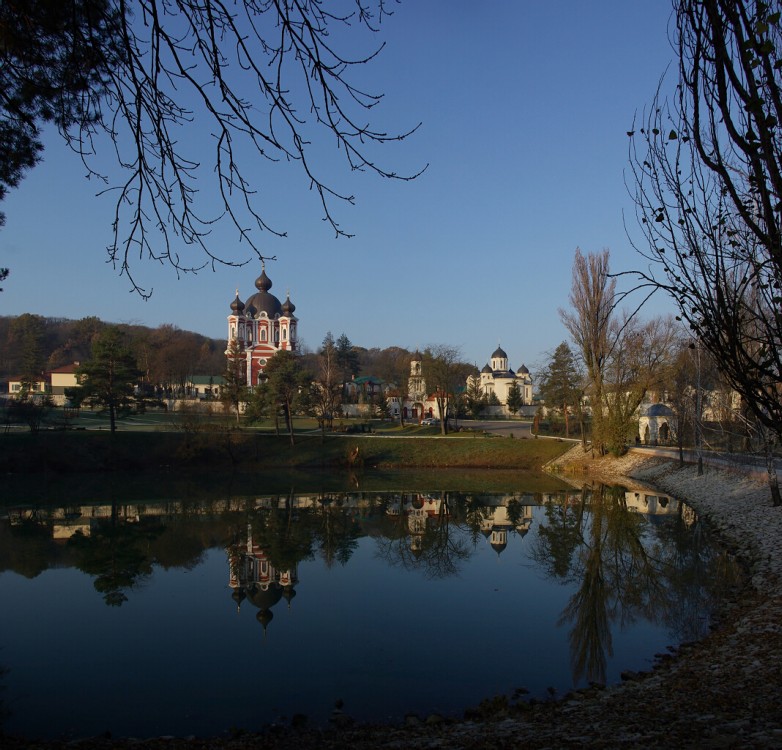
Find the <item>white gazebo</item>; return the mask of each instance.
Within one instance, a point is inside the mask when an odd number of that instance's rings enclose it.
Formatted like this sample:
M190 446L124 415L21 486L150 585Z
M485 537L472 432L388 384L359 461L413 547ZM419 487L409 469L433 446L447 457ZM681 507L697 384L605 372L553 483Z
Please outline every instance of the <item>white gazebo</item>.
M639 420L639 436L641 444L652 445L661 445L670 444L675 438L677 431L677 420L671 408L662 403L656 403L646 406L641 412Z

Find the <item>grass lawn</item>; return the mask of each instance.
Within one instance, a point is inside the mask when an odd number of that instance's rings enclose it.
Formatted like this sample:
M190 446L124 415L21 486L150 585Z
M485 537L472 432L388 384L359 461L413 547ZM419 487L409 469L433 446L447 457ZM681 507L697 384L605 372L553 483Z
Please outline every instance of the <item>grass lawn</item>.
M236 430L224 419L193 422L172 420L170 415L152 413L123 419L119 430L113 435L109 434L107 421L97 415L80 415L76 430L46 430L36 433L14 431L0 436L0 471L11 474L50 471L62 473L116 470L155 471L191 467L208 467L236 469L362 469L437 468L540 470L544 464L565 452L570 444L553 440L504 438L476 432L439 436L437 427L400 427L378 422L372 434L329 433L323 438L314 421L296 420L295 446L291 446L287 434L275 435L273 423Z

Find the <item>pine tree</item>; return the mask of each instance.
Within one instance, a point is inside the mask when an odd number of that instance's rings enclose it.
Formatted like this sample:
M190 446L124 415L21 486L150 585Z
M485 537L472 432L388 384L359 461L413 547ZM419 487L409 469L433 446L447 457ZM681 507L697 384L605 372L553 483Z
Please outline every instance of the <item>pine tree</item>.
M237 339L232 339L229 345L227 355L226 368L223 374L224 383L221 390L221 399L227 408L235 410L237 425L240 421L241 405L248 400L248 393L246 385L245 365L246 361Z
M116 327L112 326L105 329L95 340L92 347L92 358L77 369L76 373L81 385L80 389L74 389L80 400L101 405L109 410L110 428L112 433L116 431L116 419L118 411L129 406L135 399L135 389L141 374L120 330Z
M518 382L514 380L509 387L507 395L506 404L511 415L515 415L519 410L523 404L523 397Z

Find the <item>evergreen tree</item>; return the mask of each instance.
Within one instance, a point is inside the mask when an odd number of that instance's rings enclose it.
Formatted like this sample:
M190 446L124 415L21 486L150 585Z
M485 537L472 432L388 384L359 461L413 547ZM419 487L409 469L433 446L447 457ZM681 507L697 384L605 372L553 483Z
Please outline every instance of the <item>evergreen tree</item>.
M246 384L246 360L237 339L232 339L229 345L226 360L226 368L223 374L224 382L221 391L221 399L226 408L235 410L237 425L240 423L241 404L248 400L248 394Z
M523 404L523 397L518 383L515 379L509 387L507 397L506 404L512 416L516 414Z
M480 377L477 375L470 379L468 385L466 393L466 405L469 415L474 419L478 417L483 409L487 404L487 400L486 395L483 391L480 384Z
M35 389L36 383L42 382L45 357L43 352L44 332L46 321L40 316L26 313L15 318L11 327L11 337L21 356L21 368L19 374L22 385L21 397L24 398Z
M346 334L342 333L336 343L336 356L337 366L341 369L343 380L347 383L361 371L358 353Z
M569 413L573 411L581 416L581 400L583 396L583 385L584 377L576 356L566 342L562 342L551 355L539 379L538 390L548 409L558 409L562 410L565 426L565 436L569 437Z
M288 428L291 446L295 445L292 422L292 414L299 398L300 392L308 386L308 379L302 368L297 355L287 350L280 350L270 359L265 371L271 401L283 410Z
M112 325L103 330L95 340L92 347L92 358L79 367L76 373L82 387L70 390L69 396L81 402L95 403L104 406L109 412L111 433L116 432L116 419L118 411L129 406L134 400L135 388L141 374L120 330Z

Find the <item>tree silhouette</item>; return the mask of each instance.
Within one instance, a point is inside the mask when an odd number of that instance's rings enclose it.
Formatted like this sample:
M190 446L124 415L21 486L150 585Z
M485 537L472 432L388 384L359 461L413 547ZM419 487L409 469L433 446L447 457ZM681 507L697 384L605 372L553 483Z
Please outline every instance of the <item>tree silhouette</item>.
M260 254L253 230L285 237L263 210L264 197L254 176L294 163L320 200L323 216L337 236L348 236L332 214L334 201L354 203L354 197L333 187L333 165L322 164L323 144L331 140L345 160L346 172L364 171L392 179L412 180L417 174L402 175L381 165L375 147L405 138L417 128L393 134L372 126L367 117L383 98L356 85L359 69L373 60L383 47L375 43L367 54L350 55L348 48L364 48L389 12L385 0L303 0L296 2L169 0L47 0L39 3L0 3L3 42L0 51L0 199L42 158L41 128L51 122L85 165L87 173L116 194L109 258L145 298L152 293L138 284L130 262L139 256L169 263L180 273L219 263L238 264L216 253L209 236L215 222L224 219L234 226L239 238ZM116 174L97 159L107 152L116 156ZM204 252L191 259L187 252L194 247ZM268 177L267 186L276 189L275 177Z

